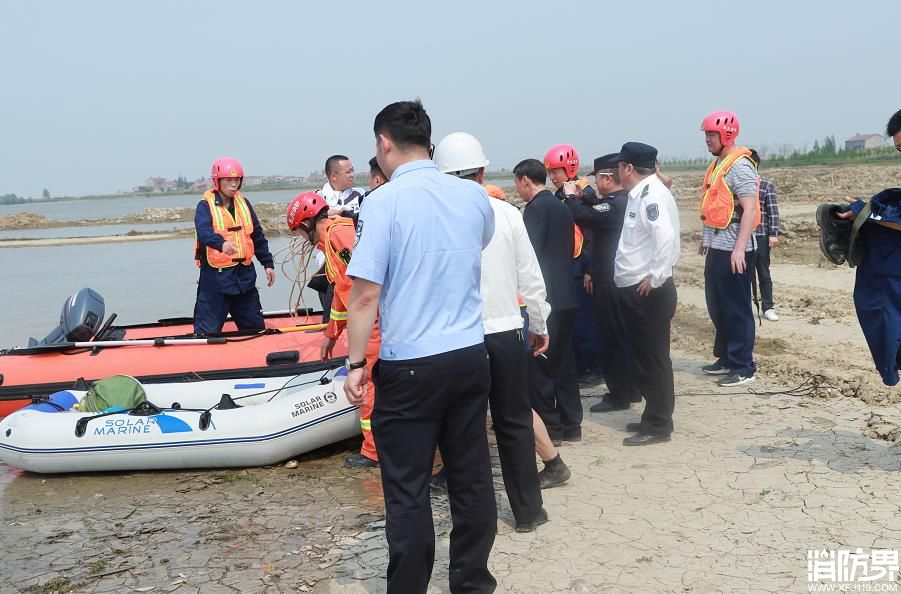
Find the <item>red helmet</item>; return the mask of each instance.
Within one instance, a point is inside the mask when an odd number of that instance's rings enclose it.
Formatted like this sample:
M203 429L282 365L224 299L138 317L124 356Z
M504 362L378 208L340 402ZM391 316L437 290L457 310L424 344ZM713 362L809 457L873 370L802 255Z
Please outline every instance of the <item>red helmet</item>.
M559 168L565 169L567 177L571 179L577 176L579 165L579 157L577 152L571 145L565 144L559 144L551 148L546 154L544 158L544 166L549 170Z
M706 116L702 122L701 127L701 131L708 132L718 132L720 136L720 142L725 147L733 145L735 139L739 133L739 121L737 117L733 112L725 111L716 111Z
M228 157L224 157L216 160L211 167L211 176L214 190L219 190L219 179L228 178L241 178L243 182L244 173L242 165L236 159Z
M287 225L291 231L301 228L307 232L311 231L312 226L303 224L305 221L312 220L324 209L328 207L324 197L315 192L305 192L296 196L289 204L286 215Z

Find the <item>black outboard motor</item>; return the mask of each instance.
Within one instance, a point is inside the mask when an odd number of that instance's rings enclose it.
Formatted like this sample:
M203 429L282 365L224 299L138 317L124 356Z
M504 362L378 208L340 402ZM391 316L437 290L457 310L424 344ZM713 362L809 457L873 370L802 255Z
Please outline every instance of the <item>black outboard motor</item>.
M33 338L29 338L29 347L66 342L78 342L91 340L100 328L105 314L105 303L101 295L89 288L83 288L67 299L62 308L59 325L42 340L38 341Z

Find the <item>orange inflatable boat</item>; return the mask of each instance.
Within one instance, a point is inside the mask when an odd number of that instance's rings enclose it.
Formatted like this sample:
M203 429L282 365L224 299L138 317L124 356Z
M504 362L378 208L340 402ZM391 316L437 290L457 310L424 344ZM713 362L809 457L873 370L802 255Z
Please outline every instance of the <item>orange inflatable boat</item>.
M308 310L297 311L295 317L288 312L273 312L264 314L266 329L258 331L238 331L231 321L226 322L222 333L208 336L193 336L193 318L162 319L154 323L118 326L114 325L115 313L103 324L103 297L85 288L66 301L59 326L42 341L31 340L27 347L0 351L0 418L32 402L32 398L42 398L59 391L79 387L86 390L92 381L117 374L131 375L143 383L186 382L219 379L252 380L256 378L285 377L307 372L320 361L320 346L323 336L322 314ZM343 362L348 352L345 332L333 350L333 356Z

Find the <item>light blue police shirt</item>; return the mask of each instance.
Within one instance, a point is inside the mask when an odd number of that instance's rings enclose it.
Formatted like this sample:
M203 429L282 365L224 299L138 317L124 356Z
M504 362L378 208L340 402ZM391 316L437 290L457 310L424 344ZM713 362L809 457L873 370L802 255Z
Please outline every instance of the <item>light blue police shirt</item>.
M480 283L481 251L489 242L494 231L494 215L484 188L471 181L440 173L432 160L416 160L398 167L388 182L369 195L363 203L358 224L357 243L347 270L347 275L382 285L379 322L382 339L380 358L386 360L404 360L425 357L475 345L484 341L481 311Z

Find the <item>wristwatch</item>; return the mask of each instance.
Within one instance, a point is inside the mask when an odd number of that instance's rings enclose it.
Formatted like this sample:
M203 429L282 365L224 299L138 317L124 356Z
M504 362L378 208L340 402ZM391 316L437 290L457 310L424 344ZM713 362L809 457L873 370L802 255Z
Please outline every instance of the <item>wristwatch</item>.
M349 371L361 368L365 366L367 362L365 358L361 361L352 363L348 357L345 361L345 366Z

